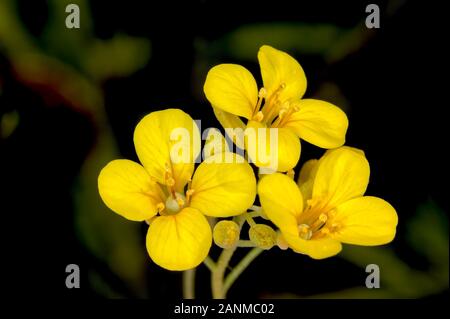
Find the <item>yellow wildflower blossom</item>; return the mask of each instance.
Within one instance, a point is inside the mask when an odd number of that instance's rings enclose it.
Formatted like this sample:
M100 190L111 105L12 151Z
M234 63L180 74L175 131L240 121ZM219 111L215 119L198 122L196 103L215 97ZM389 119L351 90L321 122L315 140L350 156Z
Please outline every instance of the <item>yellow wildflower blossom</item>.
M265 45L259 49L258 56L263 83L263 87L259 91L255 79L247 69L239 65L233 64L221 64L214 67L208 73L204 87L205 95L213 107L216 116L223 127L247 129L257 128L262 129L276 128L278 133L278 144L273 147L266 145L265 153L277 153L278 171L286 172L298 163L301 148L299 138L303 139L317 146L329 149L344 145L348 121L344 112L337 107L327 102L314 99L301 99L306 91L307 82L303 69L297 61L286 53ZM252 152L246 147L250 157L259 168L265 166L258 158L258 148L254 147ZM243 117L248 120L245 125L239 117ZM243 147L244 142L241 138L239 147Z
M394 239L398 218L395 209L388 203L380 198L369 196L364 196L369 180L370 169L369 164L363 152L357 149L348 147L341 147L334 150L328 150L320 160L307 162L302 169L299 180L300 187L288 176L278 173L266 176L261 179L258 186L258 192L263 210L269 218L281 231L284 239L294 251L308 255L316 259L326 258L337 254L341 249L341 243L372 246L386 244Z
M226 217L240 214L252 205L256 194L256 180L251 166L237 155L232 153L215 154L199 165L194 174L194 161L200 152L200 132L190 116L178 109L168 109L163 111L152 112L140 121L134 132L134 142L137 154L142 165L126 159L115 160L106 165L100 173L98 180L99 193L105 204L116 213L130 220L137 221L146 221L150 224L146 242L148 253L155 263L169 270L183 270L194 268L206 258L212 243L211 228L205 216ZM189 139L177 138L175 132L185 132ZM221 161L222 155L226 155L227 162Z

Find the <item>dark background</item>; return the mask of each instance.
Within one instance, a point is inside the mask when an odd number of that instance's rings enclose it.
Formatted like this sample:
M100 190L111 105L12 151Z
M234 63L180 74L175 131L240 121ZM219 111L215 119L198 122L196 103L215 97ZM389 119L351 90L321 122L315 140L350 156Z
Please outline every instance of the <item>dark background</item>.
M238 51L232 37L241 26L287 24L286 41L276 48L287 51L301 62L308 79L307 97L319 97L342 107L350 118L346 144L364 149L371 165L371 179L367 194L387 199L399 212L398 234L394 242L383 248L354 248L345 245L342 255L317 262L305 256L275 249L261 255L230 290L229 297L345 297L396 298L435 296L448 293L448 183L444 183L446 157L443 152L448 143L444 142L441 112L447 103L440 98L446 76L440 47L446 41L437 13L440 8L426 2L376 1L381 9L381 29L367 30L364 25L366 1L192 1L153 4L151 1L89 2L81 9L81 30L67 30L64 25L50 22L55 33L48 32L50 20L56 15L66 15L53 1L10 1L12 13L41 54L52 59L36 63L26 55L33 50L19 43L15 25L0 22L0 115L11 129L0 138L1 211L2 216L2 282L6 283L9 293L34 297L52 296L151 297L154 298L181 297L181 274L160 269L145 256L145 225L136 225L115 216L102 206L94 182L99 170L82 171L86 164L100 167L117 157L137 160L131 136L139 118L154 110L168 107L181 108L195 119L202 119L202 127L220 127L201 89L208 69L216 64L230 62L245 65L260 80L255 48L253 52ZM110 41L118 33L141 38L149 43L148 58L129 70L108 74L90 72L85 60L93 59L88 43L95 41ZM371 292L364 288L365 266L368 262L381 264L382 290ZM131 229L140 241L134 248L144 251L144 257L134 258L132 255L110 258L123 238L124 246ZM344 35L336 40L351 44L334 51L314 29L327 24ZM81 267L81 288L77 290L65 289L65 265L75 263ZM79 83L85 81L101 95L103 102L88 102L92 91L81 89L73 94L62 93L56 84L66 83L68 87L85 87ZM200 265L197 276L197 296L209 297L209 277L205 267ZM107 134L117 145L107 156L92 157ZM321 155L322 151L302 141L301 162ZM80 221L80 212L103 207L94 225L86 230L90 214L84 214ZM111 65L125 64L113 50L104 52L111 59ZM294 31L306 26L313 30L304 41ZM113 241L101 238L111 232L119 232ZM131 61L142 59L145 51L138 51ZM241 42L257 43L259 40L241 37ZM121 261L139 264L121 268ZM88 23L84 14L88 10L92 18ZM90 34L82 33L86 25L90 26ZM264 33L259 44L267 44ZM36 65L44 66L38 72L33 71ZM108 232L110 219L114 226Z

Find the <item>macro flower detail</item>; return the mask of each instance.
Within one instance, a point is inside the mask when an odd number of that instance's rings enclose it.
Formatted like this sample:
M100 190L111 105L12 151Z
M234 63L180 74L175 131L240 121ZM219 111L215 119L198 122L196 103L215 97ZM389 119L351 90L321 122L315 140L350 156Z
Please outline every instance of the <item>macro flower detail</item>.
M298 162L301 150L299 138L303 139L317 146L328 149L335 148L344 145L348 122L347 117L343 111L330 103L314 99L302 99L307 87L307 82L303 69L297 61L286 53L264 44L259 50L258 57L263 82L263 86L258 92L258 87L254 78L248 70L242 66L234 64L221 64L213 67L208 73L204 86L205 95L213 107L216 117L224 128L265 129L276 128L278 133L278 142L276 146L264 145L266 153L277 153L278 171L284 172L293 168ZM238 139L235 141L239 147L247 149L250 159L259 167L266 166L258 158L257 146L249 150L248 143ZM247 123L243 123L240 117L245 118Z
M327 258L340 252L342 243L369 246L386 244L394 239L398 218L395 209L388 203L382 199L370 196L364 196L369 180L370 169L369 164L363 152L357 149L348 147L341 147L334 150L328 150L320 160L314 160L306 163L301 172L298 185L286 175L278 173L266 176L261 179L258 186L258 192L263 210L272 222L280 229L284 239L293 250L316 259Z
M226 217L242 214L252 205L256 194L256 180L252 169L248 163L239 155L228 152L211 155L194 170L194 162L200 151L200 134L197 126L190 116L178 109L168 109L163 111L153 112L143 118L136 127L134 134L134 142L137 154L142 165L126 159L114 160L107 164L99 174L98 185L100 195L105 204L116 213L130 220L137 221L147 221L149 225L146 242L148 252L152 260L161 267L171 270L184 270L193 268L200 264L208 255L212 242L211 228L205 216ZM228 161L223 161L224 156Z

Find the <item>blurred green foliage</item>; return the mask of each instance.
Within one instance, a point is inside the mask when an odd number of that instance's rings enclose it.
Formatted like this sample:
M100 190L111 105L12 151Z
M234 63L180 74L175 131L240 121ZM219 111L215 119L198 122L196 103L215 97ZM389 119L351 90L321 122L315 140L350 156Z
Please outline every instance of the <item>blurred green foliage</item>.
M356 51L364 45L374 33L372 30L363 27L359 24L352 28L346 29L330 24L314 24L278 22L273 23L251 24L242 26L234 30L222 37L206 45L200 42L198 46L200 53L210 56L219 56L224 53L229 56L239 60L246 60L253 61L255 58L255 54L262 45L267 44L283 50L287 52L297 52L301 54L316 55L322 56L328 63L333 63L345 57L349 54Z
M101 83L108 78L127 76L144 66L150 58L150 43L147 39L131 37L120 33L108 40L97 39L93 34L92 23L87 2L83 0L48 0L49 17L43 32L38 38L32 36L19 19L17 4L14 0L1 0L0 5L0 49L8 57L17 76L18 80L38 89L43 86L51 89L70 107L89 116L93 121L97 130L97 143L92 149L81 170L73 192L76 204L74 222L80 240L90 252L110 267L112 273L119 277L137 297L146 297L145 274L148 257L143 247L139 224L125 222L121 217L115 215L102 203L97 191L97 176L102 167L109 161L120 156L105 113ZM66 29L65 24L65 6L70 3L74 3L80 6L82 29ZM95 269L89 269L91 284L110 297L120 296L112 290ZM17 119L16 112L3 115L1 123L2 137L7 135L13 128Z
M20 117L18 112L16 111L12 111L6 113L2 115L0 113L0 139L5 139L9 137L13 132L16 128L19 123Z
M430 201L421 205L414 216L407 224L407 238L413 250L424 258L426 269L414 269L406 262L399 258L398 254L388 247L367 247L346 245L339 256L359 266L364 269L369 264L377 264L380 269L381 287L377 289L368 289L364 287L357 287L341 291L312 296L322 298L418 298L442 293L449 288L449 247L448 220L446 215L434 202Z

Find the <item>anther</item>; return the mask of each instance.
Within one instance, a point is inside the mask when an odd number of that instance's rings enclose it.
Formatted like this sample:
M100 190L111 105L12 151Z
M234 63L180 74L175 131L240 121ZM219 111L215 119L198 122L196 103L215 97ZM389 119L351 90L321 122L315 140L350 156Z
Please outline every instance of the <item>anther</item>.
M298 225L299 235L302 239L309 240L312 236L312 232L309 226L305 224Z
M191 196L194 194L195 190L194 189L190 189L186 191L186 195L190 197Z
M253 120L258 121L256 122L261 122L264 118L264 116L262 112L260 111L259 110L253 118Z
M185 202L182 198L178 197L177 196L176 202L177 200L177 205L178 203L179 207L183 207L185 203Z
M288 110L285 108L284 108L280 110L278 116L280 119L284 117L283 116L287 113Z
M326 222L328 218L326 214L322 213L321 215L320 213L319 220L323 223L325 223Z
M163 210L164 212L165 207L164 203L161 202L157 204L156 207L158 212L161 213Z
M175 181L172 177L168 177L168 178L166 182L169 187L173 187L175 185Z
M259 90L258 97L261 98L265 98L267 95L267 90L263 87Z

